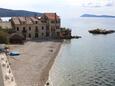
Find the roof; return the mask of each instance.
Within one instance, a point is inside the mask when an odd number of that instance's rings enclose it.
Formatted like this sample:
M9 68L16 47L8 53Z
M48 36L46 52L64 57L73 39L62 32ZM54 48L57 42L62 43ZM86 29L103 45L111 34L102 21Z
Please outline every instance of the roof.
M57 20L61 18L55 13L44 13L48 18L49 19L53 20L57 19Z
M18 17L18 18L21 22L25 22L26 21L26 17Z
M26 17L25 20L26 18L26 24L33 24L33 23L30 18Z
M20 34L16 33L12 33L14 34L11 34L9 38L12 39L24 39L24 36Z
M33 22L39 21L38 20L38 19L34 17L30 17Z
M55 13L44 13L44 14L40 16L26 17L12 17L11 20L14 24L35 24L36 20L38 22L42 21L42 18L45 18L45 15L48 19L53 20L59 20L61 18Z
M18 18L19 17L13 17L12 19L13 23L18 24L20 24L20 22Z
M37 17L12 17L11 22L12 20L14 24L24 24L22 23L27 24L33 24L37 21L39 21L41 20Z

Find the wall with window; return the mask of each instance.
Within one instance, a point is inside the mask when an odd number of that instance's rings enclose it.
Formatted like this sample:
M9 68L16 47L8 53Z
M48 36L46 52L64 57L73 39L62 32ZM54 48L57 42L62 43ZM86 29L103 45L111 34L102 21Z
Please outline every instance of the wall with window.
M58 37L57 33L60 33L61 29L60 28L61 26L60 22L56 22L53 20L54 21L50 20L49 21L49 27L50 33L50 37Z
M25 33L27 38L32 38L30 39L37 38L42 38L46 37L46 24L31 24L29 25L15 25L15 29L17 33L22 34L23 34L24 31Z

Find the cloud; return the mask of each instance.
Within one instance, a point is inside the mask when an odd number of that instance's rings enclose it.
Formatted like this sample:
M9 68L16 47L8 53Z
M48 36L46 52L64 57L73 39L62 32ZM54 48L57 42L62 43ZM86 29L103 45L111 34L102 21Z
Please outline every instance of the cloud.
M82 6L85 7L108 7L113 6L113 0L84 0L87 2L82 3Z
M97 7L108 6L112 6L113 4L113 0L11 0L13 1L5 0L0 0L0 6L2 7L6 7L10 8L8 7L13 8L13 7L16 8L21 8L26 7L24 8L35 6L33 5L38 5L38 7L42 5L42 6L45 5L43 6L47 5L52 6L53 5L57 6L58 5L62 5L67 6L65 5L70 6L76 6L91 7Z
M113 6L113 3L108 3L104 6Z

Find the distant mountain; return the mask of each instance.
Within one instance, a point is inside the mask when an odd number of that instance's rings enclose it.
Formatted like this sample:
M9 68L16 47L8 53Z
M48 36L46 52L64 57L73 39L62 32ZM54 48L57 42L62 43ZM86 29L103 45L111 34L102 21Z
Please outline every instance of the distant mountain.
M107 15L98 15L88 14L84 14L79 17L97 17L110 18L115 18L115 16Z
M39 15L38 16L42 14L43 13L34 12L22 10L14 10L8 9L0 8L0 17L11 17L16 16L14 17L19 16L34 16L37 15L35 16Z

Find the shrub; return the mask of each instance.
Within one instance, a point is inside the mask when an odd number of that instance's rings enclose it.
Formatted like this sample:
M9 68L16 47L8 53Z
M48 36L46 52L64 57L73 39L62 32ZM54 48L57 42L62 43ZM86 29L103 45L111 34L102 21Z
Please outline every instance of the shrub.
M0 30L0 43L6 43L4 44L8 43L8 36L7 32L3 31Z

